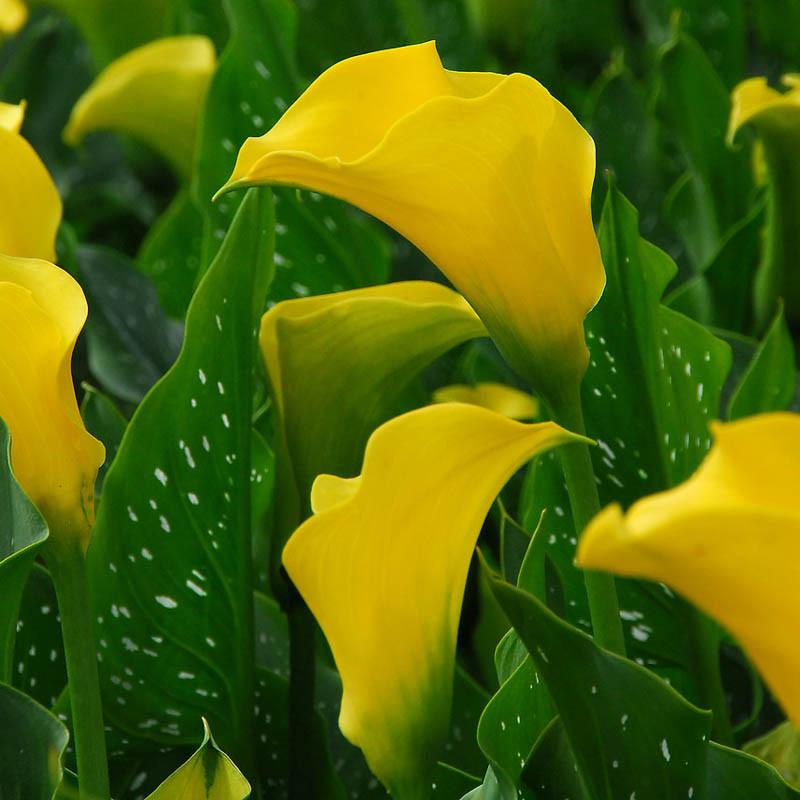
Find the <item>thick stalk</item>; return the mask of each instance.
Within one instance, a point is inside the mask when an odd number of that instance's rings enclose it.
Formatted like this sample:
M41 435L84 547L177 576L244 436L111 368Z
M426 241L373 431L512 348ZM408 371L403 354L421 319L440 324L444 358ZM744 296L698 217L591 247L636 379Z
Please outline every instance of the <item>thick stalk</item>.
M288 616L290 643L289 713L289 800L322 800L314 777L320 773L317 758L317 743L314 734L315 658L315 623L310 611L294 586L289 584Z
M588 523L600 510L599 495L588 446L583 443L563 445L559 450L577 536L581 534ZM594 636L598 645L610 651L625 655L625 645L614 578L611 574L586 570L584 575ZM566 399L553 408L555 420L566 429L579 434L586 434L580 398L576 392L575 397Z
M76 754L80 800L108 800L110 795L106 749L92 612L89 596L85 557L79 542L71 537L62 543L50 542L46 552L46 559L53 581L58 601L66 663L74 745Z
M713 711L713 725L712 734L714 739L723 745L734 746L734 738L721 678L719 662L719 652L716 639L713 635L710 622L700 610L688 605L687 610L691 653L695 676L697 680L701 704Z

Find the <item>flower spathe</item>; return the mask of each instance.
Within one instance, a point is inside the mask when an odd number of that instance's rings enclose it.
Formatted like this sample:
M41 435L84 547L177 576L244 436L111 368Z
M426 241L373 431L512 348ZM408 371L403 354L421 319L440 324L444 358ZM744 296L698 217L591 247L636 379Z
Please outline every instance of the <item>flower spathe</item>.
M0 253L15 256L53 260L55 256L55 240L62 213L61 199L49 173L34 149L19 132L23 121L25 106L24 102L17 105L0 103Z
M130 135L142 141L164 156L179 174L186 177L190 174L194 156L194 146L205 95L216 65L216 57L213 43L206 36L188 35L160 39L141 46L122 56L104 69L75 105L64 133L65 141L75 146L89 133L99 130L112 130Z
M11 461L17 479L48 522L52 537L75 536L83 546L88 540L94 516L94 482L105 453L103 445L86 431L79 413L71 376L71 355L87 315L87 305L80 287L68 273L46 261L0 255L0 318L3 322L0 334L0 416L8 427L11 437Z
M800 649L790 632L795 628L800 608L797 586L800 551L800 508L796 486L800 473L800 414L773 413L713 426L715 442L704 462L690 479L674 489L639 500L625 513L616 505L609 506L590 523L581 539L577 558L579 566L661 581L675 588L726 627L735 636L764 677L795 725L800 724L800 689L796 680L800 665Z
M343 198L388 223L430 257L476 310L510 363L550 400L559 400L567 385L572 392L589 362L582 322L601 294L605 278L590 213L590 195L595 169L594 142L566 108L533 78L521 74L463 73L444 70L433 42L358 56L336 64L320 76L266 135L245 141L226 189L268 183L297 185Z
M424 797L429 792L431 771L445 741L449 720L457 630L468 568L480 529L493 500L512 474L535 454L578 438L551 422L525 425L476 406L452 403L430 406L397 417L377 429L368 441L360 477L347 479L326 475L318 477L312 492L313 515L294 532L283 552L283 564L325 633L343 681L340 727L348 738L363 749L371 768L397 799Z
M434 402L440 403L447 402L459 402L477 405L516 420L528 420L535 419L539 414L539 406L535 397L517 388L500 383L492 382L481 382L474 385L456 384L442 387L434 391L432 398Z

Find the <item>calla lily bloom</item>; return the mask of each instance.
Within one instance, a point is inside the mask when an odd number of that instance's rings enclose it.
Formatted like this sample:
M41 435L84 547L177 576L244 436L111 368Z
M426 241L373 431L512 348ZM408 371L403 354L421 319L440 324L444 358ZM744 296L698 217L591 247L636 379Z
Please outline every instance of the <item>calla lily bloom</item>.
M32 147L19 133L23 119L25 106L23 102L18 105L4 104L0 105L0 252L8 255L51 260L55 259L55 238L61 220L62 206L58 192L46 168Z
M87 542L94 516L94 486L97 472L104 458L104 446L85 430L78 408L71 376L71 357L78 335L87 317L87 305L80 287L68 273L45 261L0 255L0 313L4 334L0 339L0 415L12 434L11 461L17 480L47 520L52 536L77 537L83 546Z
M279 547L309 511L305 506L315 477L322 472L354 474L361 464L365 443L374 429L398 412L398 396L424 367L446 351L469 339L486 335L485 328L464 298L438 283L410 281L285 301L274 306L262 317L260 344L280 425L277 444L278 476L277 506Z
M266 135L246 140L226 189L269 183L303 186L347 200L389 224L428 255L472 305L511 364L550 402L560 401L565 391L573 395L589 361L582 321L602 293L605 277L590 214L590 195L595 169L594 143L570 112L533 78L519 74L462 73L444 70L433 42L367 54L339 62L320 76Z
M190 174L194 156L194 146L205 95L216 65L214 44L205 36L179 36L154 41L129 52L105 68L76 104L64 133L65 141L75 146L89 133L99 130L113 130L137 138L158 152L184 177Z
M788 90L782 93L769 86L763 77L746 79L733 90L727 141L732 144L739 130L745 125L753 127L759 137L760 151L766 168L768 196L765 250L755 285L755 300L756 320L762 328L773 318L779 298L783 298L787 319L794 324L800 323L800 271L796 268L800 253L800 236L795 220L795 210L800 202L800 167L796 156L800 145L800 75L784 75L782 81Z
M550 422L528 426L475 406L455 403L430 406L399 416L377 429L369 439L360 476L350 480L322 474L316 481L311 496L315 514L296 530L284 550L283 559L286 569L325 633L344 684L339 724L344 734L364 751L371 768L396 798L422 798L430 793L430 774L446 737L450 710L457 631L469 563L483 522L493 500L512 474L530 458L556 445L581 439Z
M21 0L0 0L0 38L10 36L20 30L27 20L28 16L28 10L26 4Z
M449 402L458 402L476 405L490 410L512 419L523 420L535 419L539 413L539 407L535 398L528 393L504 384L491 382L483 382L473 386L457 384L440 388L433 393L433 400L438 403Z
M702 465L690 479L676 488L638 501L625 513L616 505L609 506L589 524L580 542L577 559L580 566L660 581L672 586L729 629L744 648L796 725L800 724L800 650L793 635L800 613L797 585L800 554L800 508L797 497L797 484L800 468L800 414L776 413L750 417L733 423L713 425L714 445Z

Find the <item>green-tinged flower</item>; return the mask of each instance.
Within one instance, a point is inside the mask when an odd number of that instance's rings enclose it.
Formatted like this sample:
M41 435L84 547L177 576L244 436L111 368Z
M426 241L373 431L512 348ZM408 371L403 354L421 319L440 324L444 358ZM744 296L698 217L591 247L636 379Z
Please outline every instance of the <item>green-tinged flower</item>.
M800 145L800 77L786 74L782 80L788 91L782 93L770 87L764 77L746 79L733 90L727 142L731 145L742 126L751 126L758 136L757 165L763 160L768 188L767 220L762 261L757 276L755 290L756 323L763 329L774 316L778 300L783 298L787 319L792 326L800 324L800 229L796 222L800 213L800 162L796 156Z
M398 412L398 397L411 380L430 362L454 346L469 339L485 335L485 328L463 297L441 285L418 280L280 302L262 317L260 344L280 425L278 441L278 509L281 545L308 512L308 499L313 481L319 473L356 474L370 433L380 424Z
M86 431L78 409L71 374L72 352L87 315L87 305L80 287L68 273L45 261L0 255L0 319L4 320L0 344L0 416L8 426L12 438L11 461L17 479L47 520L52 536L70 535L78 538L85 547L94 519L94 488L97 472L104 459L104 446Z
M692 478L676 488L638 501L625 513L616 505L609 506L590 523L579 545L578 562L581 567L662 581L672 586L729 629L752 659L796 726L800 721L800 648L791 632L796 629L800 606L797 590L797 565L800 560L800 508L797 497L797 483L800 472L800 415L776 412L713 427L715 442L705 461Z
M282 561L325 633L344 684L339 726L347 737L364 751L370 767L397 799L420 798L429 795L431 771L444 743L449 721L457 630L468 568L480 529L493 500L512 474L531 457L556 445L579 439L551 422L526 425L473 405L454 403L429 406L398 417L378 428L368 442L360 477L347 479L322 474L315 482L312 495L315 514L296 530L285 548Z
M355 204L391 225L430 257L473 306L512 365L550 402L574 392L589 362L582 321L602 293L605 278L590 213L590 195L595 169L594 142L567 109L533 78L519 74L463 73L444 70L433 42L367 54L339 62L320 76L265 136L246 140L226 189L268 183L297 185L334 195Z
M125 54L102 71L95 81L76 103L64 133L65 141L75 146L89 133L99 130L113 130L139 139L161 154L181 176L187 177L191 171L194 155L194 147L206 91L216 65L215 51L212 42L205 36L180 36L153 41Z
M17 105L0 104L0 254L51 260L55 259L55 240L62 213L61 199L49 173L39 157L27 141L19 132L24 117L25 103Z
M447 386L436 390L433 394L433 402L459 402L477 405L516 420L528 420L536 418L539 414L539 406L535 398L528 393L507 385L493 382L483 382L471 386L459 384Z

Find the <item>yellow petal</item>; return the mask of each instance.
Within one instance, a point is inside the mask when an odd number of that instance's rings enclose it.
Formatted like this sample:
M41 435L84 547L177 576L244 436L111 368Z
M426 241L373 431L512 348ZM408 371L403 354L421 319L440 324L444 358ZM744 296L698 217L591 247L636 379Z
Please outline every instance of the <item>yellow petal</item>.
M340 721L342 732L363 750L372 769L396 798L421 797L443 744L449 719L457 629L468 567L480 528L493 500L511 475L534 454L577 438L550 422L528 426L475 406L455 403L429 406L395 418L378 429L369 439L360 477L356 482L321 476L315 486L315 505L321 510L297 529L284 550L284 565L327 636L344 685Z
M465 385L453 385L440 388L433 393L433 402L461 402L480 406L513 419L522 420L536 419L540 411L536 399L528 393L501 383L483 382L473 386Z
M0 0L0 38L11 36L21 29L27 20L28 16L28 10L27 6L23 0Z
M423 367L457 344L485 334L485 328L462 296L439 284L415 280L281 302L262 318L260 341L274 400L278 409L297 492L302 499L307 498L314 478L321 472L355 472L361 462L364 446L371 431L395 413L398 395Z
M179 768L166 779L153 793L148 796L147 800L245 800L251 796L251 786L227 755L218 748L211 735L207 722L203 718L204 732L204 739L197 751Z
M360 56L338 63L320 76L266 135L245 141L227 188L265 183L299 185L343 198L388 223L428 255L474 307L511 364L542 393L554 399L583 376L588 360L582 321L602 293L605 278L590 213L590 197L595 168L594 143L572 115L535 80L527 76L453 72L443 69L433 42Z
M800 720L800 688L796 679L800 671L800 649L791 633L796 628L800 607L797 591L797 564L800 559L800 508L797 503L797 481L800 474L800 415L777 413L747 418L730 424L714 426L715 445L693 477L677 488L640 500L625 514L615 505L604 510L588 526L579 545L578 562L582 567L657 580L671 585L728 628L754 662L796 725Z
M71 359L74 346L87 315L86 301L79 286L69 274L46 261L0 256L0 415L8 426L12 438L11 456L13 469L20 483L48 521L52 536L75 535L86 540L93 520L93 494L97 471L104 458L104 446L87 432L80 417L71 376Z
M19 133L23 122L26 106L25 100L17 104L12 104L0 102L0 127L14 133Z
M762 129L774 128L780 130L800 129L800 86L795 75L784 75L782 81L789 91L782 93L769 86L765 77L755 77L744 80L735 87L731 96L732 103L727 136L728 144L732 143L741 127L747 124L752 124Z
M130 135L144 142L158 152L184 177L190 174L193 161L195 140L206 91L216 64L213 43L205 36L179 36L154 41L129 52L104 69L75 105L64 133L65 141L75 146L89 133L99 130L112 130Z
M55 256L55 238L61 218L62 206L58 192L46 168L30 144L18 133L7 127L5 121L0 124L0 253L15 256L53 260ZM8 120L8 115L13 116L15 112L6 110L4 120Z

